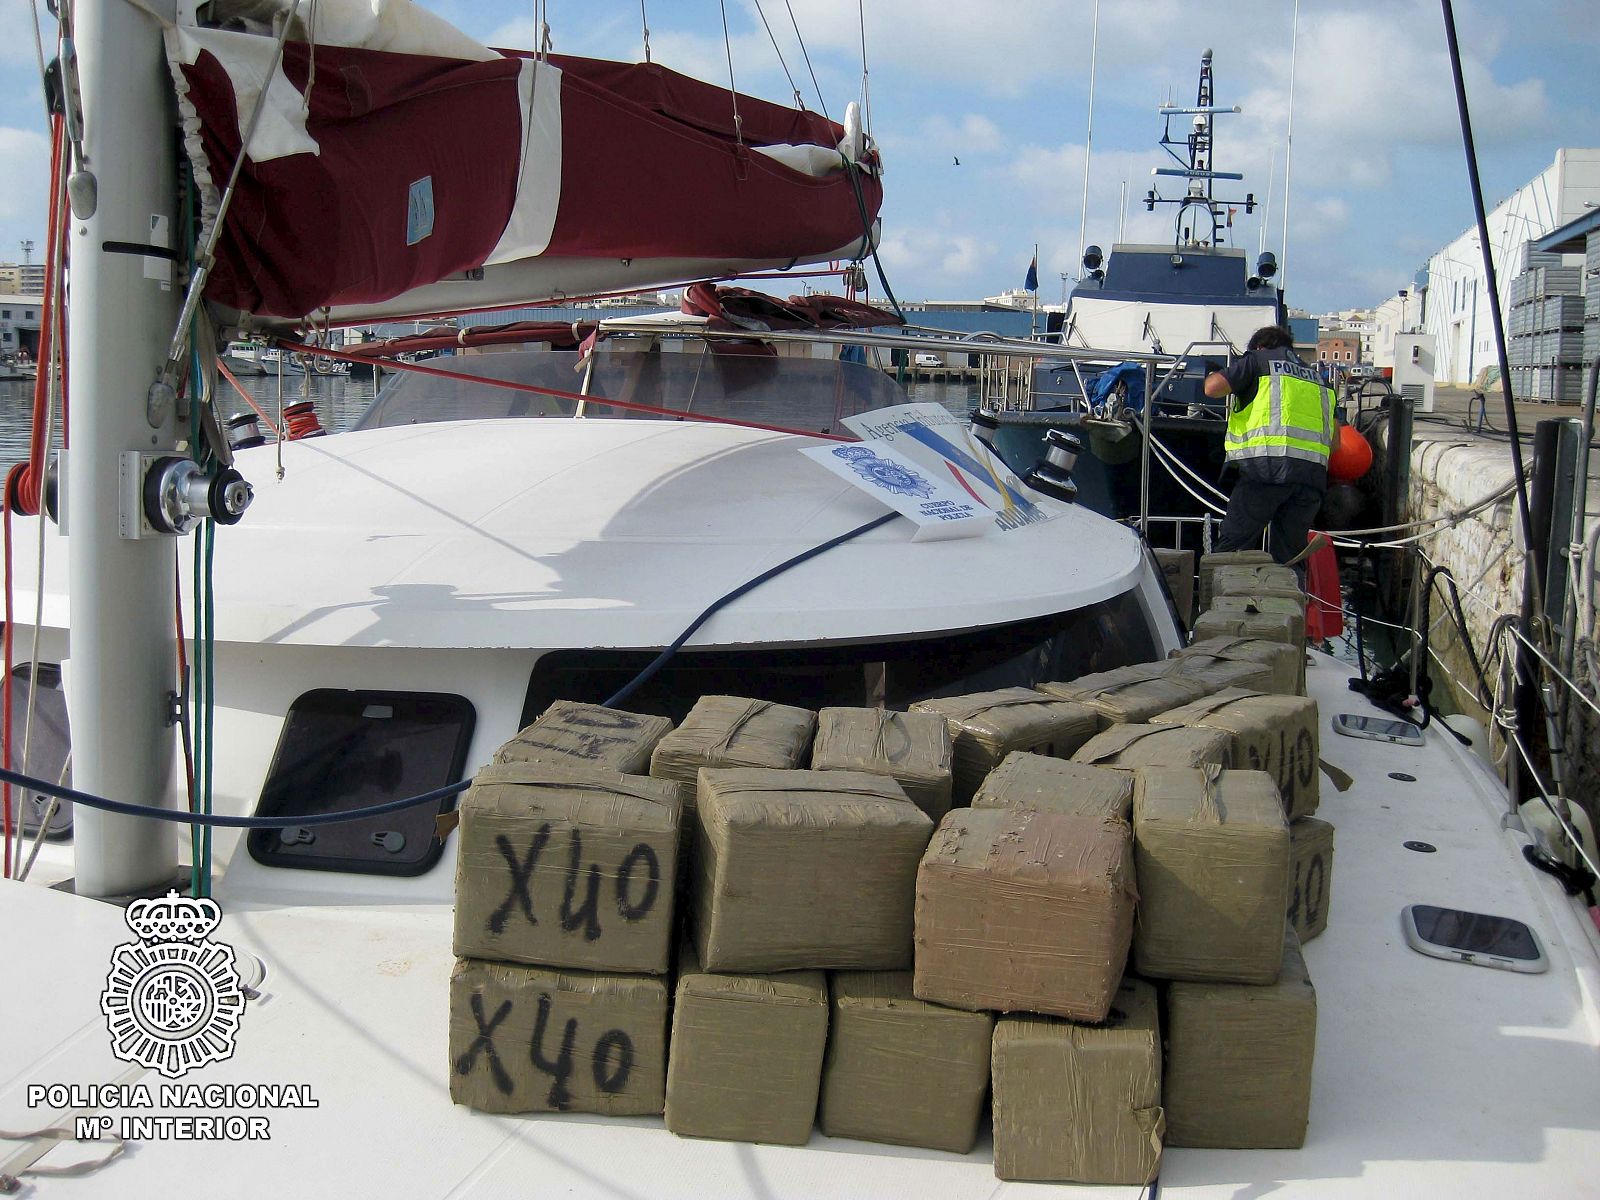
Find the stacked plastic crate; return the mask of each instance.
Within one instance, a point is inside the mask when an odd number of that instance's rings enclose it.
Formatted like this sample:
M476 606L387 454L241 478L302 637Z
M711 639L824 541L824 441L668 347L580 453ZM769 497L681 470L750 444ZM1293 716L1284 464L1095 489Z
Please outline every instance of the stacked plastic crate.
M1520 256L1522 269L1511 281L1510 343L1509 351L1514 395L1521 399L1551 402L1573 402L1581 396L1582 366L1586 358L1585 331L1585 298L1581 295L1584 267L1562 265L1561 255L1532 252L1525 244Z
M1591 363L1600 357L1600 230L1591 230L1586 237L1586 248L1584 278L1586 293L1584 299L1584 326L1582 358L1585 364Z

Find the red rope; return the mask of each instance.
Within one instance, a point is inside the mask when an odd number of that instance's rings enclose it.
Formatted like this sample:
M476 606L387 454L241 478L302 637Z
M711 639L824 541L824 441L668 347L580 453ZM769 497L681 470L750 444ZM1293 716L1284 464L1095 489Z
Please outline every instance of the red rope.
M37 515L47 454L45 417L51 376L51 362L55 332L56 289L53 269L46 269L40 337L36 359L38 366L35 380L29 456L25 469L7 477L7 507L27 515ZM53 268L60 236L59 210L56 204L56 184L62 165L63 141L63 118L59 115L52 118L51 156L49 180L50 200L47 227L46 262ZM10 575L8 570L5 580L9 602ZM9 681L6 694L9 701Z
M382 318L388 323L403 323L408 320L427 320L522 309L568 306L597 300L630 297L640 294L639 288L571 295L536 301L521 300L495 305L470 307L461 309L432 311L412 317L397 316ZM839 267L825 270L803 271L780 271L744 274L736 273L710 277L704 282L732 282L743 279L785 279L834 277L845 273ZM350 320L329 322L327 328L344 328L372 324L372 317L358 317ZM318 353L327 353L319 348Z
M313 402L309 400L304 400L288 406L284 410L287 439L293 441L310 437L321 436L327 433L320 424Z
M843 442L856 441L855 437L825 433L771 424L688 412L657 406L472 375L463 372L449 371L394 359L383 364L393 369L520 392L537 394L584 403L671 417L682 420L733 426L761 431ZM280 339L275 343L281 350L320 355L347 362L370 363L381 360Z
M0 637L0 644L3 648L3 713L0 717L0 743L3 747L0 757L8 771L12 769L12 724L13 698L12 675L13 635L12 560L10 484L13 476L23 469L19 464L7 476L7 495L0 503L0 523L3 527L3 561L5 582L4 611L4 630ZM4 877L10 879L12 875L13 823L12 812L12 784L5 783L3 790Z

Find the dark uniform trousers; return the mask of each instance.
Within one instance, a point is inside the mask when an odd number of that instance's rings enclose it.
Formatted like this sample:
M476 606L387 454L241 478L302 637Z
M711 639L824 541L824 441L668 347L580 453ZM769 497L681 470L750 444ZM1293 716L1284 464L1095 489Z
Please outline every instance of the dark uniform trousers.
M1304 551L1312 525L1322 505L1325 488L1302 482L1266 483L1242 474L1235 483L1214 549L1220 553L1258 548L1263 531L1270 529L1269 551L1276 562L1283 563Z

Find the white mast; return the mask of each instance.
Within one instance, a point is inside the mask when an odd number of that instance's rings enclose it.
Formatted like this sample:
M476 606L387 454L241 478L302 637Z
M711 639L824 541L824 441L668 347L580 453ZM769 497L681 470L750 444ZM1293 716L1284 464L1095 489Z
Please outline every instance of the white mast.
M1279 252L1278 285L1280 290L1286 290L1289 216L1292 157L1292 137L1298 26L1299 0L1295 0L1292 23L1290 71L1285 157L1285 175L1282 226L1282 240Z
M1269 179L1263 204L1263 212L1260 223L1258 245L1258 254L1265 252L1266 231L1271 219L1271 205L1273 193L1275 189L1276 169L1276 149L1274 145L1271 149L1269 161Z
M148 12L124 0L77 0L74 8L84 124L84 168L98 180L98 205L93 214L71 218L70 379L73 442L66 467L64 515L68 527L71 651L70 695L74 786L84 791L148 805L171 805L175 746L170 697L176 690L174 615L176 538L122 536L121 456L126 452L171 451L177 439L171 405L155 428L147 419L146 392L160 372L179 309L180 294L168 259L103 249L109 243L151 244L176 249L174 140L160 25ZM77 892L107 897L167 884L177 873L177 836L171 824L98 812L80 806L74 815Z
M1086 246L1086 224L1092 148L1093 115L1097 57L1099 0L1095 0L1093 12L1091 60L1085 158L1080 219L1080 240L1078 256L1081 263Z

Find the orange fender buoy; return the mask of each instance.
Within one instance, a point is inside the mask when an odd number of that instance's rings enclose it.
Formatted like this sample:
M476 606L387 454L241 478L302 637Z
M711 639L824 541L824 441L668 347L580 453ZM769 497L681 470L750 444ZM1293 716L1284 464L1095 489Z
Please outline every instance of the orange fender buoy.
M1373 461L1373 451L1367 439L1351 425L1340 425L1327 467L1330 483L1351 483L1363 477L1371 468Z

